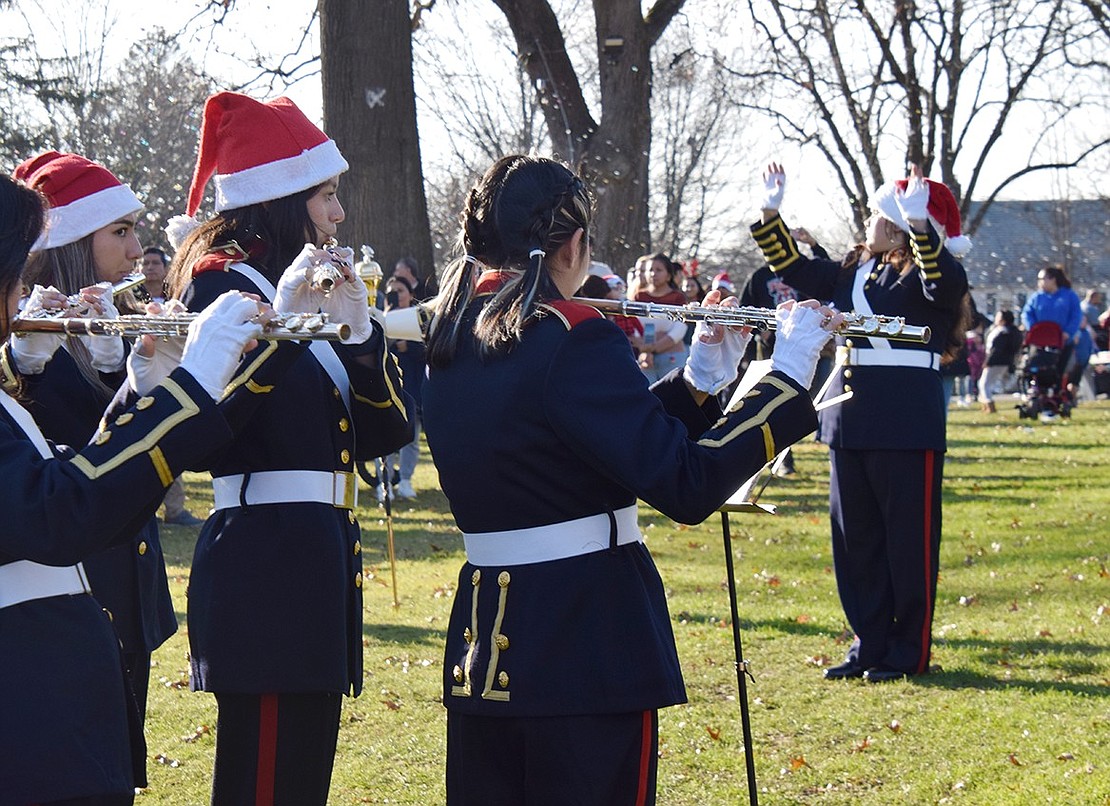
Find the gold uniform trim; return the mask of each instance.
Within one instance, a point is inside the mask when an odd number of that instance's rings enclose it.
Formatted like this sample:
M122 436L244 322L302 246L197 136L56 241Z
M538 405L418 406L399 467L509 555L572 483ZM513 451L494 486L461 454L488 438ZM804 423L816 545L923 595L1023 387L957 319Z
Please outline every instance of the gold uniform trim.
M386 361L392 361L395 368L399 374L401 372L395 358L390 352L384 351L382 367L384 380L388 391L388 399L381 401L375 401L358 394L352 389L352 396L355 401L380 409L387 409L394 406L400 411L406 422L408 413L403 401L391 380Z
M719 438L706 438L699 440L697 444L708 447L722 447L745 433L755 428L764 429L764 440L768 453L768 458L775 456L773 451L774 441L769 432L770 427L767 423L770 416L776 409L785 404L798 394L794 388L784 381L768 375L759 383L773 387L779 392L764 405L756 415L740 423L736 427ZM749 396L759 391L758 385Z
M501 651L501 642L497 641L501 633L501 627L506 609L507 597L510 581L509 573L502 571L498 578L499 590L498 608L491 632L490 651L490 656L484 688L480 697L486 700L506 702L510 701L510 692L506 690L500 691L494 691L494 681L501 683L502 687L506 688L508 684L508 675L504 672L498 675L497 667Z
M569 331L572 327L569 321L558 309L546 304L541 304L536 307L543 310L548 314L554 315L561 321L565 328Z
M101 464L95 465L85 456L78 454L70 460L72 465L76 467L90 479L95 479L124 464L142 453L149 453L167 433L179 424L199 413L199 407L179 385L170 378L165 378L160 385L177 400L182 408L167 416L142 439L128 446Z
M771 461L777 454L773 436L769 425L765 423L760 426L762 433L763 432L766 461Z
M6 392L13 396L17 396L21 386L20 377L16 371L12 363L8 344L4 344L0 350L0 387Z
M775 273L782 271L801 259L801 255L794 240L790 235L781 216L776 215L771 221L752 229L753 238L761 250L767 263Z
M462 671L463 677L463 686L452 686L451 692L452 696L469 697L472 693L471 675L474 659L477 649L477 641L470 640ZM478 619L478 596L480 589L480 572L476 570L472 578L471 625L469 629L471 635L477 635Z
M235 376L223 391L222 398L228 396L236 389L241 386L245 386L251 393L261 394L270 392L274 387L255 383L252 379L253 375L261 366L278 348L278 343L274 341L263 342L265 348L244 368Z
M174 476L163 453L159 447L156 446L149 451L149 455L162 483L164 488L168 488L173 482Z

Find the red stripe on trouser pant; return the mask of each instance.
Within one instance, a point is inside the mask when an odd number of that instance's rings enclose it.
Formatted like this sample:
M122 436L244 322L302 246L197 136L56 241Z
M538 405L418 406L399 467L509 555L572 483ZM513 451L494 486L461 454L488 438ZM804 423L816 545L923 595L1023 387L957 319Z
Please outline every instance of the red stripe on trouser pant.
M932 575L932 523L934 487L934 473L935 451L927 449L924 453L924 480L923 565L924 571L923 578L925 601L919 659L916 670L917 674L925 673L927 665L931 638L931 625L933 606L932 599L933 595L931 583Z
M278 696L274 694L260 695L259 712L259 738L255 800L255 806L273 806L275 785L276 755L278 720Z
M640 762L640 766L638 778L638 788L636 802L636 806L643 806L646 801L648 789L651 764L652 732L653 715L651 711L644 711L642 718L642 732Z

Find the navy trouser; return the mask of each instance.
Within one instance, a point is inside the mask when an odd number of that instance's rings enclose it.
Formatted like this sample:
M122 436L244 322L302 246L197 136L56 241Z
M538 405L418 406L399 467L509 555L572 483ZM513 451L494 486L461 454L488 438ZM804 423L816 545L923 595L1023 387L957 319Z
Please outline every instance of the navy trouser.
M211 802L213 806L326 806L337 741L342 697L335 693L230 694L216 694L218 712L215 764Z
M847 659L865 668L880 666L916 675L928 671L941 531L941 487L943 475L943 452L934 450L862 450L831 448L830 509L834 566L841 604L856 639Z
M449 711L447 731L447 806L650 806L655 803L658 736L657 711L646 711L627 714L531 718L474 716Z

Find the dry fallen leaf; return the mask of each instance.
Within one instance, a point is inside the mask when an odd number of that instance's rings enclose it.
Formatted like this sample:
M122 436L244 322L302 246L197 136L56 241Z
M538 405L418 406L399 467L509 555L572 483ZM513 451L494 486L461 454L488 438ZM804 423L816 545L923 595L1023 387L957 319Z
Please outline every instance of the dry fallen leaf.
M712 727L707 725L706 728L707 732L711 738L715 741L720 740L721 730L718 728Z
M180 760L170 758L163 753L159 753L152 758L156 763L175 768L179 767L181 764Z
M871 737L869 736L863 740L855 744L852 748L851 752L862 752L871 746Z
M891 731L895 733L899 732L901 728L901 723L896 719L892 719L888 726Z
M394 711L400 710L402 706L400 703L394 700L383 700L382 702L389 710Z
M1011 764L1015 766L1023 766L1023 764L1017 757L1016 753L1010 753L1008 757Z
M195 731L189 735L182 736L181 740L186 743L192 743L211 732L209 726L205 725L201 725L196 727Z
M1074 760L1075 756L1070 752L1064 752L1057 756L1057 759L1063 761L1069 761Z
M790 768L792 771L796 771L804 767L808 767L810 766L803 756L799 756L790 758Z

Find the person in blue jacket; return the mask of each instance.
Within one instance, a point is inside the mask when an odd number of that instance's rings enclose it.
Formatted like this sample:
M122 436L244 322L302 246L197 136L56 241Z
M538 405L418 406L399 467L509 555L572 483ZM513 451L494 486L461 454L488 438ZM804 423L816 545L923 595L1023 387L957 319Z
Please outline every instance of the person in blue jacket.
M40 297L51 295L41 288L57 289L56 296L77 294L96 283L115 283L132 272L143 251L133 229L143 206L135 195L104 167L78 155L47 152L20 164L14 175L48 198L51 226L31 254L23 274L25 284L39 286ZM48 440L80 449L90 439L117 389L127 380L124 370L125 346L119 336L60 336L47 342L48 353L21 357L25 339L14 342L16 363L23 377L23 400ZM138 529L127 544L114 546L85 559L84 566L95 597L108 612L121 643L140 718L145 720L151 653L178 629L170 594L157 522L153 517ZM114 310L110 289L97 302L101 315Z
M806 390L820 349L840 320L812 302L779 310L780 335L771 372L728 413L722 413L713 394L733 379L749 335L699 326L688 361L650 389L620 328L590 306L569 301L588 275L591 198L583 182L562 163L518 154L497 161L468 194L459 243L460 256L446 271L427 334L428 375L423 387L423 427L466 551L446 637L443 700L447 710L447 802L452 805L569 804L615 805L655 803L658 709L686 699L662 583L637 524L637 498L684 524L701 522L783 447L812 431L816 417Z
M20 271L45 222L44 200L36 192L6 176L0 176L0 319L0 508L6 520L0 543L0 802L19 805L126 806L132 802L146 751L111 618L92 595L82 561L112 545L128 545L137 527L152 517L172 479L184 469L202 465L210 453L231 443L233 420L243 420L242 394L216 404L239 365L239 356L258 331L259 302L239 294L223 296L192 323L180 366L135 401L133 406L101 425L93 439L78 451L48 442L20 400L20 375L14 371L10 330L22 291ZM242 369L239 380L275 385L281 374L268 374L269 362ZM25 334L15 339L48 342L51 334Z
M195 213L211 179L217 213L190 233L177 250L169 275L170 293L195 310L230 288L258 294L281 312L323 312L353 328L348 343L313 342L278 390L260 390L265 400L233 446L212 462L214 512L200 528L187 595L192 688L216 694L218 723L212 802L216 806L271 802L309 806L327 803L343 695L361 692L363 633L361 532L355 516L355 462L389 454L412 440L411 399L403 392L395 360L388 354L380 326L371 319L366 288L352 271L350 250L330 246L345 215L337 195L339 179L348 166L334 143L285 97L264 103L239 93L219 92L206 101L196 170L190 190L188 214ZM315 280L328 273L334 286L326 291Z
M1038 290L1028 298L1021 312L1022 327L1026 330L1041 322L1054 322L1060 326L1065 340L1059 361L1059 368L1062 374L1067 368L1079 337L1080 321L1083 317L1081 301L1073 288L1064 267L1047 265L1038 271Z
M963 342L968 296L967 274L950 249L963 253L971 244L960 232L958 206L946 185L926 180L916 166L910 178L885 185L873 193L865 240L839 262L803 255L779 213L785 186L785 171L775 162L766 170L761 220L750 229L770 268L805 297L831 301L837 310L904 317L908 324L930 327L930 340L923 345L838 335L838 349L847 362L827 393L835 397L851 389L852 399L821 411L819 437L830 448L830 512L833 557L839 597L855 638L844 662L824 670L827 679L863 678L870 682L885 682L928 672L941 531L941 491L946 440L946 407L940 370L942 358Z

